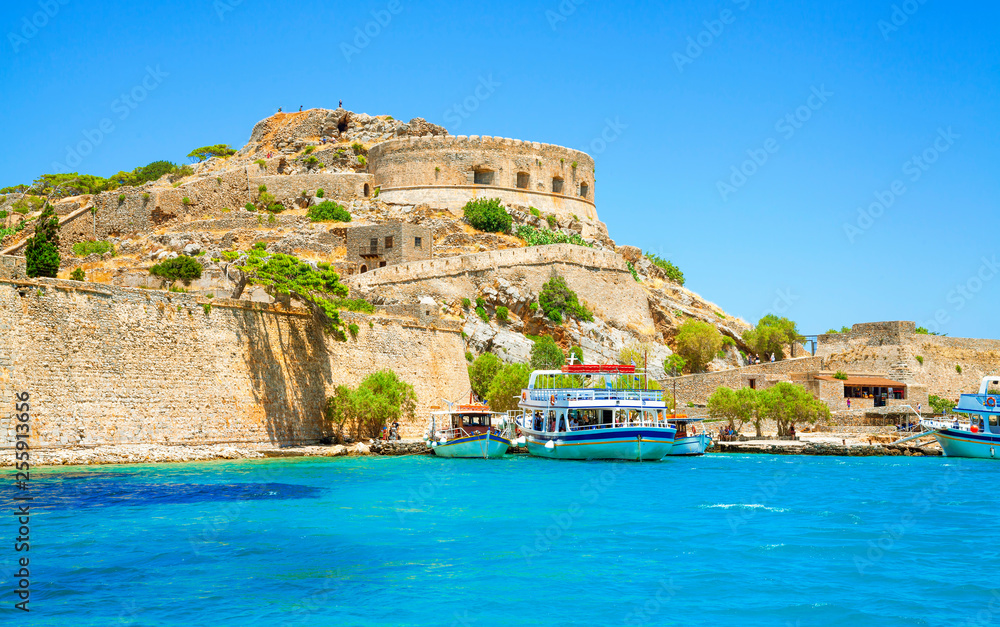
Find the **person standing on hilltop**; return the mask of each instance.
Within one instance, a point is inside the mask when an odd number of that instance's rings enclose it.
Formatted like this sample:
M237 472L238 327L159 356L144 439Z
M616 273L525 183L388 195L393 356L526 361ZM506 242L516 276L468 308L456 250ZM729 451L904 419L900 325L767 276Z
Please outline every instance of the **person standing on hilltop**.
M302 112L303 110L303 106L301 105L300 104L299 112Z
M282 111L282 107L279 106L278 111L278 113L281 113Z
M343 107L343 102L341 99L339 102L338 108L342 109Z

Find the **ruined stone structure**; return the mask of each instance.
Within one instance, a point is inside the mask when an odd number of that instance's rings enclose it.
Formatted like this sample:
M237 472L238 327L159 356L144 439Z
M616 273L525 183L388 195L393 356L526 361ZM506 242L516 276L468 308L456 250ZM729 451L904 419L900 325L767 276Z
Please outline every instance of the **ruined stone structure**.
M238 301L200 299L191 295L44 279L40 280L0 280L0 396L9 399L23 390L31 394L32 446L120 443L302 442L318 440L325 432L321 416L324 400L337 384L356 385L369 373L389 367L414 386L419 402L417 423L405 424L404 435L419 437L427 411L444 399L461 398L470 389L458 324L389 315L341 314L359 328L357 339L340 342L327 338L307 311ZM12 414L0 415L3 446L12 445L14 432Z
M390 265L424 260L433 258L433 235L430 229L403 222L392 222L379 225L347 227L345 237L347 254L346 263L353 267L354 273L361 274Z
M423 136L378 143L369 150L368 164L384 201L406 204L423 204L457 210L474 198L500 198L505 204L526 207L534 206L541 211L563 217L577 217L598 220L594 197L594 160L585 153L557 146L496 137L462 136Z

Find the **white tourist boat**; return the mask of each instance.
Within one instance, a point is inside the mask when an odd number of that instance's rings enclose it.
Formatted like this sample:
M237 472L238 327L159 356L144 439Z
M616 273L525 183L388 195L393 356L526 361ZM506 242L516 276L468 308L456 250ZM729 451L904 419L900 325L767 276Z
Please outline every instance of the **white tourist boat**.
M957 414L965 414L964 420L922 420L920 425L930 430L941 446L946 456L957 457L996 459L1000 458L1000 394L990 392L1000 392L1000 377L994 375L983 378L977 394L962 394L957 405L952 411Z
M458 405L447 411L433 412L424 440L437 456L452 458L500 458L506 454L516 435L516 424L504 414L492 412L488 406L479 404Z
M674 426L677 430L672 448L666 455L671 456L692 456L703 455L712 443L711 435L703 428L699 431L698 425L705 419L689 417L683 414L677 415L668 415L666 419L668 423Z
M518 440L527 446L529 454L540 457L559 459L600 459L654 461L662 459L673 447L676 428L667 422L667 408L660 390L634 389L636 379L642 375L633 366L611 365L568 365L559 370L538 370L531 374L527 389L522 390L519 405L524 412L519 421L523 436Z

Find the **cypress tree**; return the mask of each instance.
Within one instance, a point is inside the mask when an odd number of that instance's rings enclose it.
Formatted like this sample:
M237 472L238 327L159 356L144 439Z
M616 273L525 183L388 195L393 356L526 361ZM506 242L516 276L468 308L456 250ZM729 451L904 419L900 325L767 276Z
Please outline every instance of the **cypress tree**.
M58 220L51 205L46 203L41 215L37 220L35 234L28 240L25 253L28 277L43 277L56 278L59 267L60 261L58 248L59 244L59 238L58 234L59 226Z

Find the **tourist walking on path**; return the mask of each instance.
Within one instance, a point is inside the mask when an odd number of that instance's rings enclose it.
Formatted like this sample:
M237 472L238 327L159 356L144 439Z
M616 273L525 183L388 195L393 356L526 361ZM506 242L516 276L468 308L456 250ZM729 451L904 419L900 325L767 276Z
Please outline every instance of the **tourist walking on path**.
M848 397L847 402L847 409L850 410L851 408L851 401Z

